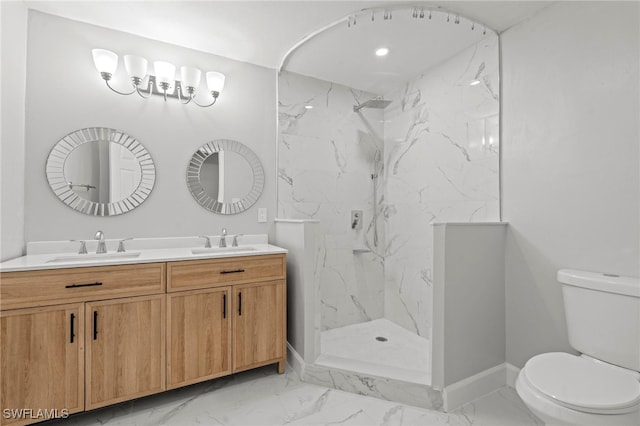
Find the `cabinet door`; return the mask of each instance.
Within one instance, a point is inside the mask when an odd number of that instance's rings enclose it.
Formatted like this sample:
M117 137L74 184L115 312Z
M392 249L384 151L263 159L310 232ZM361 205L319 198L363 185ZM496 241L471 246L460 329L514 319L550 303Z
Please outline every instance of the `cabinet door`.
M49 418L82 411L84 407L84 304L70 304L43 308L11 310L0 313L0 368L1 386L0 403L2 411L0 418L0 424L25 424L45 420Z
M279 372L284 372L286 336L286 288L285 281L281 280L254 284L233 286L234 310L234 324L233 331L234 353L234 372L240 371L263 365L279 362Z
M174 388L210 379L231 373L231 347L230 343L231 323L231 304L229 287L186 292L171 294L167 296L167 339L168 343L167 388Z
M86 360L87 364L86 409L91 409L159 392L165 389L165 339L164 335L165 313L165 294L97 302L86 303Z

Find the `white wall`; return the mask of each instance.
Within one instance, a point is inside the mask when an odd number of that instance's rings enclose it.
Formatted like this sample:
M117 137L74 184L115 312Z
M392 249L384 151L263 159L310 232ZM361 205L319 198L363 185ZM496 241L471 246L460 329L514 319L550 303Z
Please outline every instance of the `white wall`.
M1 131L0 150L0 192L0 261L21 256L25 247L24 228L24 195L25 177L24 170L25 152L24 148L25 128L25 100L27 32L27 9L23 2L0 2L0 32L2 57L0 68L1 81L0 86L0 127Z
M556 271L562 267L640 276L640 214L639 137L640 97L639 50L640 6L637 2L561 2L546 9L528 21L502 34L503 84L503 191L502 195L503 219L510 224L506 256L507 362L520 367L533 355L547 351L570 350L567 338L561 292L556 280Z
M267 233L271 223L257 224L257 207L268 207L271 219L275 214L276 203L275 180L275 130L276 124L275 71L261 67L143 38L30 10L29 16L26 103L26 152L25 235L27 241L91 238L98 229L103 230L108 238L195 235L217 235L224 225L230 233ZM49 151L58 140L74 130L93 126L116 128L137 138L151 154L156 164L156 185L150 196L141 206L126 214L112 217L91 217L72 210L57 199L47 184L44 169ZM192 154L201 145L214 139L234 139L250 147L262 161L266 176L264 194L248 212L230 216L217 215L202 208L189 193L185 180L187 165ZM178 65L189 65L225 73L227 77L226 85L216 105L210 108L199 108L194 105L179 105L174 98L165 103L160 96L145 100L134 95L121 97L108 89L93 66L91 49L98 47L112 50L121 55L119 67L112 84L124 91L128 88L128 79L122 63L122 55L129 53L143 56L150 60L166 60Z

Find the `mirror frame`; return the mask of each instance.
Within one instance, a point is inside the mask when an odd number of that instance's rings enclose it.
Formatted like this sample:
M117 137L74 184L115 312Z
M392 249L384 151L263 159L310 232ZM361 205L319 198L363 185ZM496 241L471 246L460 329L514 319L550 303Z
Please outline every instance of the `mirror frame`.
M49 185L58 199L71 208L82 213L93 216L114 216L129 212L137 207L146 200L154 187L155 179L155 167L152 157L143 145L133 137L119 130L101 127L91 127L77 130L65 136L56 143L50 152L47 160L45 169ZM106 141L124 146L136 157L141 169L141 178L138 187L127 197L119 201L107 203L99 203L82 198L72 190L64 175L64 165L69 156L75 149L84 144L97 141Z
M202 207L215 213L227 215L237 214L245 211L255 204L261 195L264 187L265 179L264 170L260 161L256 154L249 148L245 145L235 140L223 139L217 139L200 146L192 156L188 166L186 178L188 187L191 194L194 198ZM208 157L221 151L234 152L242 156L249 164L253 172L253 180L250 192L238 201L233 203L220 202L209 195L204 189L200 181L200 169Z

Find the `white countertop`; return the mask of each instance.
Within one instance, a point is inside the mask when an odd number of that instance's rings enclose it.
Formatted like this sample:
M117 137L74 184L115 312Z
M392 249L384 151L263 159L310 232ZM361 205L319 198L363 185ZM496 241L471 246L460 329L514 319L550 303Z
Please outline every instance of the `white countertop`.
M87 241L88 255L77 255L78 243L73 243L66 241L42 242L29 243L27 247L27 255L0 263L0 272L11 272L68 268L146 263L191 260L200 260L214 258L225 258L243 256L252 256L287 253L286 249L269 244L266 235L247 235L240 238L237 250L231 246L233 239L233 235L227 237L227 251L221 252L215 251L219 244L219 237L211 236L212 252L193 254L192 250L204 249L204 240L197 237L159 238L152 238L136 239L125 242L126 248L126 253L115 253L119 240L107 240L108 254L95 254L95 248L98 244L94 241Z

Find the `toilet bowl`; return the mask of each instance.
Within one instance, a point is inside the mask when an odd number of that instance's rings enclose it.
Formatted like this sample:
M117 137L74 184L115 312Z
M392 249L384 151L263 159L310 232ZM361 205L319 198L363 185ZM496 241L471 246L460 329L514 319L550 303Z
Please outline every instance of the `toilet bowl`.
M626 277L613 274L570 270L559 270L557 279L561 283L567 322L567 328L570 346L583 355L556 352L539 354L530 359L521 370L516 381L516 391L532 412L548 425L582 425L586 426L631 425L640 426L640 279L636 277Z
M599 361L566 353L546 353L531 358L520 372L516 382L516 390L523 401L536 416L549 425L592 425L596 426L613 425L640 425L640 384L637 373L617 367L607 365Z

